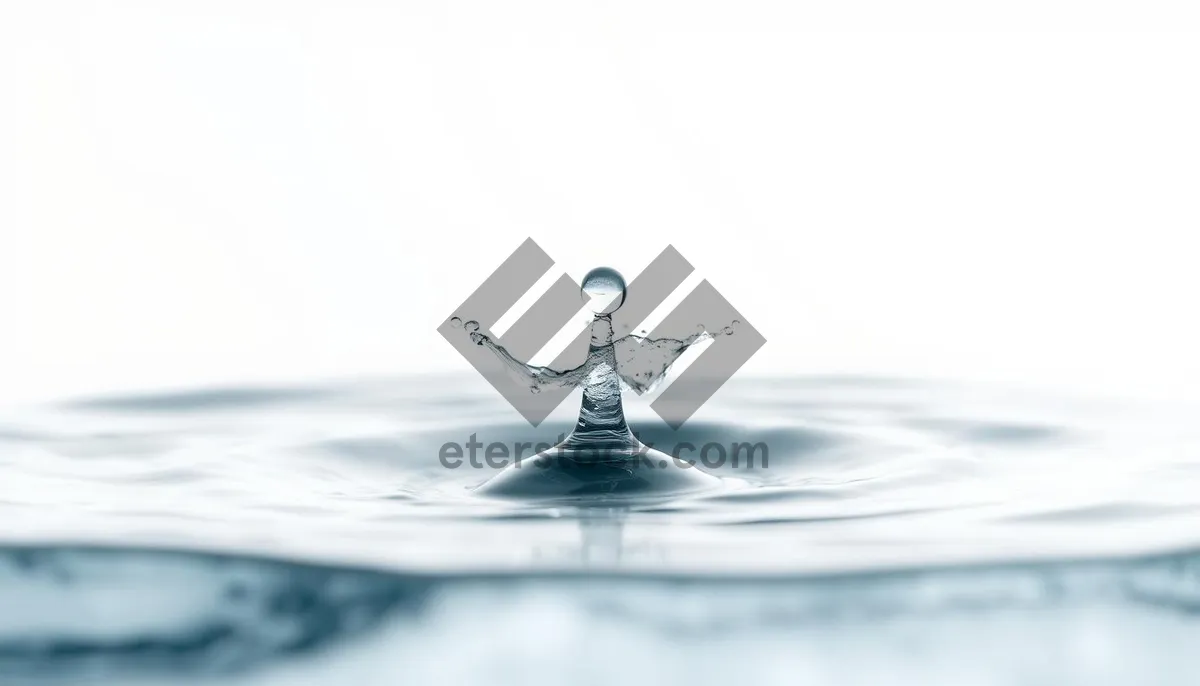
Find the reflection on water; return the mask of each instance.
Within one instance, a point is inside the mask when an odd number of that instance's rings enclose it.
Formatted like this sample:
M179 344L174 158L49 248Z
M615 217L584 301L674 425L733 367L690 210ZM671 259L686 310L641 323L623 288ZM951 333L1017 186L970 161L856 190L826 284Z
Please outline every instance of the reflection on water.
M590 507L486 500L471 493L494 469L442 466L438 450L447 443L553 443L575 420L571 402L538 429L531 429L484 384L467 379L400 379L294 388L233 388L88 399L7 414L0 426L0 683L26 683L43 677L93 683L180 683L217 677L221 683L284 684L423 682L608 683L638 675L648 681L846 684L1191 684L1200 674L1187 649L1199 628L1200 566L1194 522L1200 509L1200 437L1187 412L1020 394L906 380L838 377L732 382L678 433L667 428L638 401L627 411L640 439L664 451L675 445L763 443L770 461L713 466L728 487L702 495Z
M1200 674L1200 666L1190 658L1200 601L1200 554L1179 553L1126 561L1017 564L869 573L777 576L520 572L478 574L401 572L205 553L58 546L0 549L0 673L8 683L210 683L263 684L393 683L403 673L406 683L610 683L614 681L686 682L862 684L891 683L954 684L1191 684ZM620 550L596 539L620 532L619 519L583 536L606 554Z

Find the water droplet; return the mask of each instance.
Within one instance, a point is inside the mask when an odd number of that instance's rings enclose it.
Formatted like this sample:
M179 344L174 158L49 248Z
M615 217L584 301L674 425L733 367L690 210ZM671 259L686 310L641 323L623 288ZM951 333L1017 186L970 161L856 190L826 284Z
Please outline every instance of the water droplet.
M740 320L734 319L732 322L732 326L736 327L737 326L741 324Z
M469 332L473 332L478 331L479 327L479 323L474 320L469 320L464 325L465 330Z
M734 330L732 326L726 326L723 330L723 334L728 335L732 335Z
M626 283L623 277L616 270L606 267L600 267L590 271L584 278L581 289L581 296L590 298L587 305L595 314L610 314L616 311L623 303L626 295Z
M453 328L460 328L462 325L462 321L459 317L455 316L450 319L450 323Z

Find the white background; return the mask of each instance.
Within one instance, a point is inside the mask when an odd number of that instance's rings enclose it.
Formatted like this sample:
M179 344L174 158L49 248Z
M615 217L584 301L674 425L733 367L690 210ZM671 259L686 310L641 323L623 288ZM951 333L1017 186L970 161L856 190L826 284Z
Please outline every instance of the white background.
M769 339L746 374L855 372L964 378L1113 395L1191 395L1200 384L1196 231L1200 214L1200 45L1195 3L1036 2L650 3L640 2L123 2L4 3L0 20L0 403L127 388L276 381L468 368L433 330L520 241L531 235L575 278L602 263L632 275L670 242Z

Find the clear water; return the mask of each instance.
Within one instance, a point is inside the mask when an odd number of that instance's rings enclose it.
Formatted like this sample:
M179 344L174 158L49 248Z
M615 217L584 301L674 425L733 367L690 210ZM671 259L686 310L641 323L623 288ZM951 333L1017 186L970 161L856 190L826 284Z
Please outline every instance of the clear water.
M624 401L631 428L653 445L762 442L769 446L768 464L713 467L729 487L693 496L598 509L489 499L471 493L497 470L442 466L437 455L445 442L555 442L576 421L577 397L533 430L480 378L418 377L277 388L231 388L79 400L0 414L0 683L305 684L483 683L559 684L666 683L849 684L1200 684L1200 664L1190 650L1200 632L1200 450L1191 410L881 378L734 379L677 433L667 429L641 399Z

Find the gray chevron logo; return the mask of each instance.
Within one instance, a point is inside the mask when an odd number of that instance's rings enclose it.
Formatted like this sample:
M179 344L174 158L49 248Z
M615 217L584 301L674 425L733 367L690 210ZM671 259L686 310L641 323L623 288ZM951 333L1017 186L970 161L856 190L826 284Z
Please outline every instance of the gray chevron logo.
M554 261L531 239L526 240L454 311L457 315L478 321L479 331L504 347L518 360L529 360L576 318L582 306L579 284L564 274L497 339L490 330L553 267ZM735 335L715 337L699 356L650 406L671 428L679 429L765 342L765 338L705 279L647 335L651 338L684 338L695 333L699 324L711 321L716 327L739 321ZM487 348L476 344L447 318L437 330L533 427L539 425L570 393L570 389L548 389L533 394L528 385L511 374L503 362ZM695 269L673 246L668 245L627 287L625 302L612 316L613 330L619 335L633 331L672 294ZM590 324L579 318L578 331L571 342L548 366L554 369L569 369L585 356L590 340Z

